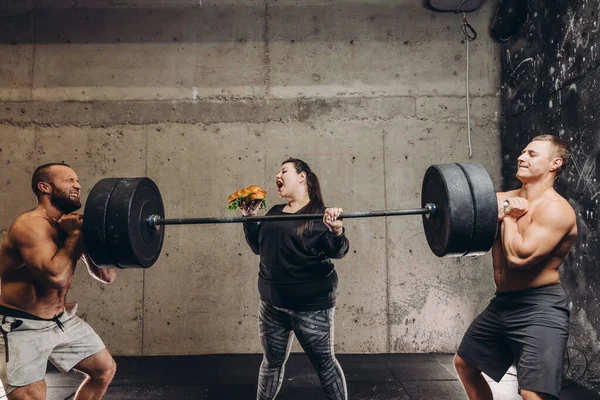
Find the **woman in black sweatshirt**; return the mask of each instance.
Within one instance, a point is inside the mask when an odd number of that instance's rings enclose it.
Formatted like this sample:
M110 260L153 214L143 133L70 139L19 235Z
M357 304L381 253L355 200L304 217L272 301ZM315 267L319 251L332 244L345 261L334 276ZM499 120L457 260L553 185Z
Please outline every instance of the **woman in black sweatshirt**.
M244 230L247 242L255 254L260 255L258 287L261 299L259 314L259 328L264 357L260 367L257 400L274 399L282 385L285 363L290 352L293 332L318 373L323 389L328 399L347 400L346 382L341 368L334 355L334 315L338 278L331 259L341 258L348 253L349 245L342 222L338 217L342 212L342 208L325 208L323 201L319 181L306 163L298 159L289 159L284 161L276 177L277 193L289 202L273 206L266 215L324 213L323 221L292 221L244 222ZM243 215L256 215L259 204L242 209Z

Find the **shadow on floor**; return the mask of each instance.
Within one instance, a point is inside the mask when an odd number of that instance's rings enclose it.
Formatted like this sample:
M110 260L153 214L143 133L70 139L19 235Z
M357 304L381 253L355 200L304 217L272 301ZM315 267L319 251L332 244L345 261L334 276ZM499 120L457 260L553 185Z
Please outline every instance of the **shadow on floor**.
M115 357L118 366L116 375L105 397L106 400L144 399L245 400L255 400L258 371L262 356L254 354L239 355L165 356L141 357ZM467 399L452 365L452 354L339 354L337 356L346 376L350 400L400 400ZM324 399L315 373L306 356L300 353L291 355L287 363L284 383L277 400L293 400ZM47 376L48 400L72 399L76 388L83 378L77 373L61 374L50 365ZM519 399L515 371L511 369L499 384L488 378L495 399L510 400ZM595 394L571 382L565 382L560 400L600 400L600 395Z

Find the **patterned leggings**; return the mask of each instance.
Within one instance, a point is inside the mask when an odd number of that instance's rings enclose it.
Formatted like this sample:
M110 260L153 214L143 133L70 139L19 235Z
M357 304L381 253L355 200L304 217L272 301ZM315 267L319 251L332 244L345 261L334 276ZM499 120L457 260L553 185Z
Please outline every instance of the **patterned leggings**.
M295 311L276 307L261 301L259 313L259 331L263 353L263 360L260 367L257 396L257 400L266 400L275 399L282 385L286 361L289 355L293 340L292 333L294 333L317 372L327 399L342 400L347 400L347 391L345 378L342 370L334 355L334 308L315 311Z

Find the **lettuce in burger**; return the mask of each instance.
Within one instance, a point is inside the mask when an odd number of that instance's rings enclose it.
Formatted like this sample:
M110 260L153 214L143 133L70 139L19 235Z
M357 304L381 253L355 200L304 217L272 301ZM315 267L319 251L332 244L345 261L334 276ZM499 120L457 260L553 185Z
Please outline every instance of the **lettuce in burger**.
M259 186L255 185L252 185L231 194L228 198L228 204L227 206L228 210L235 211L241 208L244 208L248 206L253 203L260 202L260 209L266 208L266 203L265 199L266 191Z

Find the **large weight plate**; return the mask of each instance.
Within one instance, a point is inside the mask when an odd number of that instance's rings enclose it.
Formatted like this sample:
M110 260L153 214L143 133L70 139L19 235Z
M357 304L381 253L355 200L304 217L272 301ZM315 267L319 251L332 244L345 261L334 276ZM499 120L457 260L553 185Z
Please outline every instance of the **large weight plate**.
M157 229L150 228L147 223L148 216L153 215L164 216L164 208L161 196L157 186L150 178L122 178L115 187L108 206L107 225L107 241L110 249L115 255L121 268L147 268L153 265L159 257L162 247L164 236L164 227L162 226Z
M469 184L474 206L474 222L473 237L467 255L472 256L479 256L488 252L492 247L496 237L498 221L498 207L495 189L492 181L487 171L482 165L475 163L458 163L457 165L462 169Z
M121 178L105 178L96 183L90 192L85 203L83 225L82 229L84 236L86 251L93 263L100 267L115 267L116 260L112 255L106 241L106 223L108 208L108 204L114 188Z
M423 215L423 224L427 241L433 253L439 257L447 256L454 257L462 256L468 252L473 233L474 211L472 197L468 181L462 169L456 164L431 165L427 170L423 179L421 201L423 208L428 203L434 203L437 208L436 216Z

